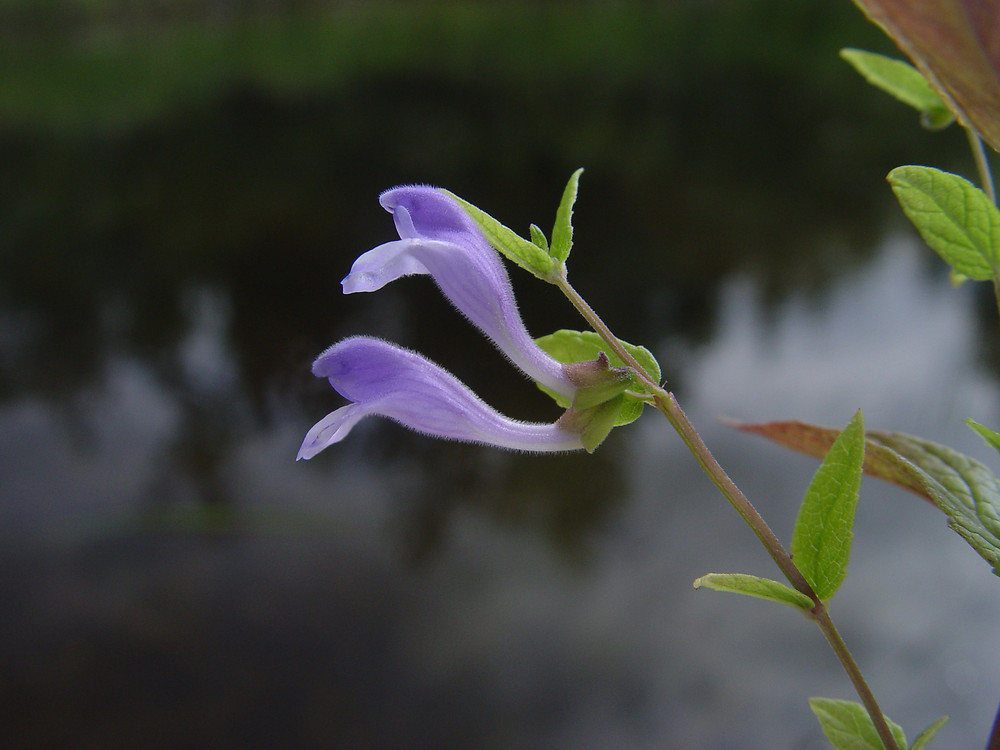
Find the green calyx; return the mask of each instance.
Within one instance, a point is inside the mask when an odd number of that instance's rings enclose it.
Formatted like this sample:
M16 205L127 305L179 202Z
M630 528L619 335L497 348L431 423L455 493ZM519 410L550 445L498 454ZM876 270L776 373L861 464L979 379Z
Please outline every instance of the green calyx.
M564 372L580 389L573 401L541 384L536 384L563 408L573 407L579 410L611 399L620 393L622 397L614 426L623 426L638 418L649 399L635 375L610 349L599 335L591 331L578 331L563 329L535 340L547 354L563 364ZM660 378L660 367L651 353L643 347L620 342L655 382ZM607 360L607 366L598 364L602 356Z
M536 384L567 411L558 422L561 428L580 434L586 449L591 452L599 445L613 428L627 424L637 419L650 397L643 392L643 385L632 368L628 367L613 353L607 353L608 346L598 334L590 331L575 331L563 329L535 340L544 351L563 364L564 373L577 388L572 400L540 384ZM649 351L642 347L620 342L655 381L661 374L658 364Z
M578 388L571 406L577 410L587 409L602 404L619 395L633 386L635 379L633 371L626 367L612 367L606 353L601 351L595 360L564 364L563 371Z
M566 431L580 434L585 449L591 453L599 446L615 426L616 420L624 399L624 395L620 394L610 399L584 409L579 409L574 406L569 408L556 422L557 426Z
M564 364L563 368L566 375L578 388L571 405L557 423L564 430L580 433L585 449L592 453L617 424L626 399L625 391L637 384L635 372L629 367L613 367L605 351L600 351L595 359Z

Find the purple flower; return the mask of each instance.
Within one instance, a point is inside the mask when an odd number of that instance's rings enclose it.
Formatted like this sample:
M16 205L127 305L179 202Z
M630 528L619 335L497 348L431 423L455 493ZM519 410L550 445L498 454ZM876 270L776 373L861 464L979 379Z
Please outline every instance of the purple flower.
M297 459L308 459L330 445L343 439L360 419L373 414L388 417L416 431L434 436L528 451L545 452L575 450L583 447L581 435L561 428L558 424L538 424L522 422L505 417L487 405L450 373L416 353L375 338L358 336L345 339L323 352L313 364L312 371L317 377L327 377L334 389L353 403L335 410L310 429L299 451Z
M373 291L404 275L429 273L447 298L503 352L526 375L571 400L577 389L567 376L561 364L542 350L527 331L518 311L509 279L499 256L473 221L453 199L435 187L407 186L390 189L380 196L380 204L392 214L400 239L383 244L361 255L342 284L345 293Z

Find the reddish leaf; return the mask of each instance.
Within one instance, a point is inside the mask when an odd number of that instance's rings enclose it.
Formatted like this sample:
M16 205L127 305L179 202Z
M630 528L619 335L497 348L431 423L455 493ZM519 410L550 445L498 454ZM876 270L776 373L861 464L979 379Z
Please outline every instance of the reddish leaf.
M727 419L727 424L744 431L760 435L793 450L821 459L825 456L841 430L797 421L782 421L749 424ZM934 498L926 486L924 474L893 451L885 447L878 438L882 433L870 430L866 435L866 447L863 469L866 474L895 484L924 498L934 505Z
M893 483L926 499L943 511L949 519L949 525L958 533L993 567L994 573L1000 576L1000 480L982 464L945 446L901 433L867 431L863 471L869 475ZM753 424L729 422L732 426L767 438L789 448L817 457L822 457L839 434L839 430L790 421Z
M973 127L994 149L1000 150L1000 0L854 0L870 18L884 29L895 42L911 59L963 124Z

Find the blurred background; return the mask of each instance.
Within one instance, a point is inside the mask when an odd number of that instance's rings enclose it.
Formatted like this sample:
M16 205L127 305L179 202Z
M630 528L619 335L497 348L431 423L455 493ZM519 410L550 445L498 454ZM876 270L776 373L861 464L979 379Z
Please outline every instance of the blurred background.
M716 418L805 420L841 426L861 407L869 427L912 432L997 463L960 420L999 424L996 306L986 286L951 289L944 267L907 227L883 177L901 163L927 163L976 178L963 133L922 131L916 114L866 85L836 54L845 45L899 54L849 1L695 0L688 2L341 2L313 0L1 0L0 25L0 727L6 748L594 748L828 748L806 704L807 696L855 697L817 629L789 609L690 587L706 571L741 571L776 577L770 560L655 412L611 436L595 455L529 456L437 441L373 419L309 463L293 461L307 427L343 402L308 370L318 352L346 334L374 334L418 350L452 370L504 413L541 422L559 415L421 277L399 281L374 295L342 296L339 283L358 254L396 235L376 196L397 183L444 185L525 234L531 221L548 228L567 177L583 165L570 278L622 338L647 345L712 449L785 541L815 463L721 425ZM942 747L983 747L1000 697L1000 589L989 569L925 502L868 479L863 486L851 572L832 610L887 713L914 735L943 713ZM511 270L528 329L538 334L582 324L556 290Z

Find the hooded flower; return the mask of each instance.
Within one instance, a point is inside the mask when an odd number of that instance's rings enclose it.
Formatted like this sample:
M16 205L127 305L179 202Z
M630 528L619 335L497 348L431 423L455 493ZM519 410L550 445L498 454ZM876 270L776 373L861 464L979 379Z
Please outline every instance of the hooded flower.
M352 402L330 413L309 431L298 453L297 459L309 459L325 448L343 439L360 419L373 414L388 417L416 431L433 436L535 452L568 451L584 447L580 433L564 429L558 424L538 424L521 422L504 416L487 405L453 375L416 353L375 338L358 336L343 340L323 352L313 364L312 371L316 376L327 378L336 391Z
M540 349L526 329L518 311L509 279L500 257L464 210L450 197L436 188L424 186L408 186L390 189L380 196L380 204L392 214L400 239L383 244L361 255L342 284L345 293L373 291L404 275L429 273L447 298L503 352L526 375L571 400L576 390L560 363Z

